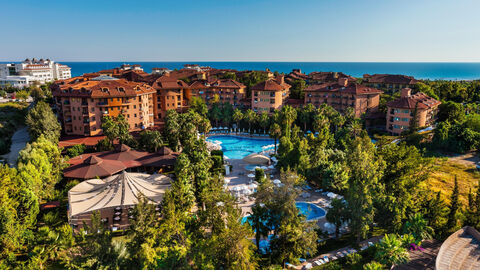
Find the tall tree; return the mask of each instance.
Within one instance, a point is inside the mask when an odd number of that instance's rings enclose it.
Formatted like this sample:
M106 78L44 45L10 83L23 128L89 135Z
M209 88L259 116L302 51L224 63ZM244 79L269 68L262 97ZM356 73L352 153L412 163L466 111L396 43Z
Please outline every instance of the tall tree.
M288 105L284 105L286 106L283 106L280 113L281 115L281 120L283 125L284 135L288 137L290 137L291 130L291 126L296 119L297 117L297 111L292 107Z
M203 99L199 97L192 97L189 102L190 102L190 108L199 114L204 117L206 117L208 113L208 108Z
M222 116L222 111L219 103L212 103L210 111L209 110L210 117L214 122L215 120L215 126L219 127L218 126L218 121L221 120Z
M244 116L242 112L238 109L235 109L233 115L233 121L237 122L236 123L236 128L238 129L240 128L239 124L241 120L242 120Z
M378 181L382 174L383 167L381 162L374 155L375 149L368 136L361 138L356 138L353 143L347 156L347 163L349 175L349 187L346 196L346 200L350 211L349 215L350 219L350 227L352 231L357 237L357 242L366 236L371 224L373 223L374 213L373 199Z
M275 154L277 151L277 143L278 137L279 139L282 134L282 130L279 124L275 123L274 123L270 126L269 135L274 138L274 140Z
M266 112L262 112L258 117L258 122L260 126L261 126L265 133L269 123L270 119L268 113Z
M251 125L256 122L257 115L253 110L249 109L245 112L244 116L244 120L248 123L249 131L250 133L251 131Z
M59 139L61 130L61 126L52 110L48 104L42 101L40 101L29 111L26 117L26 122L31 141L34 141L43 134L47 140L57 143Z
M459 200L459 190L458 183L456 175L455 178L454 187L453 189L450 200L450 211L447 218L447 223L446 225L448 230L454 231L457 229L458 225L458 213L461 208L461 204Z
M139 144L140 147L144 150L151 152L157 152L158 149L164 144L160 132L155 130L153 130L155 131L145 130L140 133L140 136L138 140Z
M170 147L174 151L179 151L180 145L180 121L178 113L174 110L168 110L165 117L165 121L164 136L168 142L168 143Z
M338 238L341 225L346 221L348 220L348 214L346 205L344 201L339 199L333 199L331 203L331 205L328 210L326 216L327 221L335 225L335 238Z
M393 234L388 234L390 235L385 235L383 239L377 244L376 248L375 259L388 267L390 267L394 265L398 265L407 262L409 258L409 254L406 248L403 247L402 241L397 235Z

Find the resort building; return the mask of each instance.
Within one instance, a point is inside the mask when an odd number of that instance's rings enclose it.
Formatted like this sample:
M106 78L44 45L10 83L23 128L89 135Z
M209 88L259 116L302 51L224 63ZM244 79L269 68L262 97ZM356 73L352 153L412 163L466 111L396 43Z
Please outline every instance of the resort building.
M345 74L341 72L312 72L308 75L307 79L307 83L310 84L319 84L331 82L336 82L341 79L346 79L352 82L355 81L355 78L351 76Z
M27 59L20 63L16 63L0 64L0 78L1 84L13 83L11 86L20 88L35 83L42 84L56 80L66 79L71 78L71 68L65 65L57 63L51 60L47 59L46 60L42 59L38 60L34 58L32 59Z
M166 73L160 77L153 83L152 87L156 90L155 92L153 106L154 104L154 114L156 119L162 119L165 117L167 110L176 110L180 112L185 111L188 107L188 103L186 97L188 94L187 92L189 88L188 84L183 81L170 76L170 73Z
M401 98L391 101L386 104L387 108L387 117L386 130L393 135L398 135L408 130L413 120L416 119L418 128L432 125L436 119L436 115L438 111L438 107L441 103L441 102L428 96L421 92L411 95L411 88L405 88L401 90Z
M284 82L284 75L280 75L273 79L269 79L263 82L261 82L251 87L252 94L251 101L251 106L253 111L260 113L265 111L271 113L275 112L274 111L282 108L289 96L290 85Z
M363 84L368 85L366 86L373 87L388 90L392 92L398 91L404 88L412 88L418 81L411 76L402 75L384 74L375 74L371 75L367 74L363 74Z
M345 112L347 108L353 108L355 113L355 117L361 117L364 113L368 113L377 111L379 106L380 96L384 91L351 82L346 78L340 78L337 82L331 83L327 83L316 85L309 85L305 90L305 104L312 104L317 108L322 104L326 104L332 107L341 113Z
M98 213L101 221L107 228L113 231L127 229L129 228L130 222L134 217L132 211L139 200L139 196L144 196L148 202L157 206L156 211L159 216L160 212L160 205L162 201L166 190L169 189L172 180L168 177L164 175L158 174L151 175L143 173L130 173L123 171L121 173L109 177L105 179L89 179L78 184L68 191L68 220L74 232L78 233L85 225L90 226L93 212Z
M56 81L51 87L56 104L58 116L67 135L76 135L93 136L102 134L101 124L103 116L117 116L121 114L125 115L131 131L144 129L153 126L154 120L153 97L156 91L148 85L143 83L131 82L123 79L119 79L108 76L100 76L95 78L83 77L77 77L66 80Z
M207 105L211 105L211 101L217 96L220 103L230 103L234 107L239 107L243 104L239 101L246 97L245 85L241 83L234 80L228 79L219 79L221 80L205 81L194 81L190 86L190 96L194 96L199 97L203 99Z

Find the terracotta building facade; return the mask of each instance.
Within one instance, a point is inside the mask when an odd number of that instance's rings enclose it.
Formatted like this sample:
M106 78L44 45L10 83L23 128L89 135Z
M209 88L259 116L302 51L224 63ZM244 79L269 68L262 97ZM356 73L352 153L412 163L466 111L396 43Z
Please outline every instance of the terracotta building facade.
M431 126L435 122L439 104L442 102L432 98L421 92L412 95L410 88L405 88L401 90L401 96L400 98L387 103L387 116L386 129L390 134L397 135L409 130L412 121L416 119L416 126L421 127Z
M246 87L241 83L231 79L223 79L215 80L217 79L210 81L194 81L190 86L190 92L191 96L199 97L203 99L209 107L213 101L217 96L220 103L229 103L236 108L242 106L240 101L246 97Z
M383 91L354 83L349 82L348 78L340 78L337 82L321 84L319 85L310 85L305 90L305 105L310 103L311 104L318 108L322 104L326 104L332 107L340 113L344 113L349 108L353 108L355 113L355 117L360 117L365 113L378 111L380 96L383 92Z
M286 102L289 96L289 91L291 86L284 81L284 76L280 75L273 79L269 79L265 81L252 86L251 91L252 89L251 106L252 110L258 113L266 112L268 113L272 113L276 110L281 109Z
M76 77L69 79L55 82L51 87L60 121L66 135L74 135L93 136L102 134L101 124L103 116L110 116L115 117L122 113L125 115L131 131L139 130L153 126L154 121L153 106L153 95L156 90L145 84L132 82L103 75L95 78Z

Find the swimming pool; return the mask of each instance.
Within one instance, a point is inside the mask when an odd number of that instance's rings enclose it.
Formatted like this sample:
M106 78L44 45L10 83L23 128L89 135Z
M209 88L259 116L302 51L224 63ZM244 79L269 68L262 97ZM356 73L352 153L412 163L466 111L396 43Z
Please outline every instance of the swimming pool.
M296 206L299 210L301 214L305 215L307 221L312 221L317 220L325 216L326 214L325 210L318 206L314 204L305 202L295 202ZM248 221L247 220L249 216L248 214L247 216L243 217L241 221L242 225L243 224Z
M251 138L235 136L227 135L222 136L211 136L206 139L209 141L215 143L219 143L226 158L235 159L241 159L250 154L254 153L258 153L266 149L266 147L270 146L274 144L274 140L270 138Z

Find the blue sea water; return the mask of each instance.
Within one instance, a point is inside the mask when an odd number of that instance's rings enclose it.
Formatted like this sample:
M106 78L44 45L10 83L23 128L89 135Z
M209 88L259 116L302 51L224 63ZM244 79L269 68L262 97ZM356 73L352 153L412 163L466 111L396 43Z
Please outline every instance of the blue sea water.
M465 80L480 79L480 63L413 63L399 62L395 63L379 62L68 62L58 61L68 65L72 68L72 75L75 76L104 69L109 69L120 66L122 64L140 64L146 72L151 72L152 67L165 67L171 69L178 69L182 68L184 64L197 64L201 66L209 66L215 68L224 68L240 70L264 70L268 68L272 71L288 73L293 69L297 68L302 70L302 72L309 73L313 71L329 71L342 72L357 77L362 77L363 74L385 73L394 74L403 74L413 76L420 79L432 79Z

